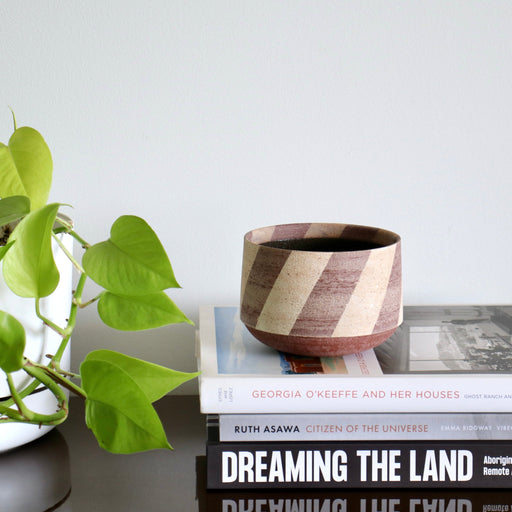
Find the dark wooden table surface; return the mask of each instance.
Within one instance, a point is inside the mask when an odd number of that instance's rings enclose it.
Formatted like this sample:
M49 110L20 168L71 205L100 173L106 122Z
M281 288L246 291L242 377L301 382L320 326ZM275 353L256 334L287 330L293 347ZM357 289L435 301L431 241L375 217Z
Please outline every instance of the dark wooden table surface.
M37 512L56 510L60 512L171 511L199 511L197 466L205 452L206 430L204 416L200 415L198 397L168 396L159 401L156 406L174 450L159 450L131 455L112 455L99 448L92 433L87 429L84 420L84 403L79 399L71 399L70 416L66 422L35 442L15 450L0 455L0 512ZM200 483L205 479L199 474Z
M369 488L356 490L310 491L244 491L207 492L205 488L205 450L206 434L205 417L200 414L198 396L168 396L158 402L156 406L175 451L160 450L132 455L112 455L99 448L93 436L85 427L83 401L72 398L70 419L42 438L24 447L0 455L0 512L38 512L54 510L61 512L158 512L162 511L239 512L512 512L512 490L481 491L403 490L373 490Z

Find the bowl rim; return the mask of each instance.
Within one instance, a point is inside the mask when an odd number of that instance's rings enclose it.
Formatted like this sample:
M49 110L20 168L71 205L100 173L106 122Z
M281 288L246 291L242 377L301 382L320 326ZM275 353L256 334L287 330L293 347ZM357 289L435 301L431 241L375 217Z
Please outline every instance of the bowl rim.
M352 252L359 252L380 250L388 248L401 243L401 237L395 232L388 229L367 225L350 223L324 222L299 222L295 223L290 223L278 224L255 228L245 233L243 242L258 246L271 241L285 240L281 237L272 238L277 228L283 229L290 228L300 228L304 229L307 226L315 228L340 229L342 234L348 228L373 233L373 237L369 237L366 239L375 241L385 239L390 241L384 241L381 246L370 249L360 249ZM293 249L280 248L278 247L264 246L266 249L274 251L292 251ZM329 236L315 236L310 236L298 237L295 239L310 238L329 238ZM314 251L300 250L300 252L323 252L327 253L333 251ZM343 236L330 236L333 238L343 238Z

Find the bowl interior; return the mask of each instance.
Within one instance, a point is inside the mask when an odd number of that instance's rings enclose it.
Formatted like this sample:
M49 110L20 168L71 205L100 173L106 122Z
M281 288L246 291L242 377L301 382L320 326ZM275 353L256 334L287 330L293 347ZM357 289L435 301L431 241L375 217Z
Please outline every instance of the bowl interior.
M298 223L272 226L254 229L245 235L247 241L256 245L262 245L278 249L320 252L333 252L366 250L389 246L398 243L400 239L399 235L391 231L374 227L349 224L333 223Z

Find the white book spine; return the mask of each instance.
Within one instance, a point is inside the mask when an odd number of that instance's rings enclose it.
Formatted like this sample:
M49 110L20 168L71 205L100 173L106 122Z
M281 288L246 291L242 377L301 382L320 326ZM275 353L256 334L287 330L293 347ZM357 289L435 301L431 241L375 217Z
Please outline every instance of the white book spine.
M512 440L512 414L500 413L495 414L475 413L384 413L378 414L364 413L340 414L228 414L209 416L208 423L215 431L219 442L271 442L294 441L361 441L414 440Z
M440 412L512 412L512 393L509 375L429 375L387 375L375 377L358 377L330 378L326 376L305 375L292 381L285 377L253 378L249 375L233 378L220 376L211 378L203 376L200 380L201 412L214 414L245 413L323 413Z

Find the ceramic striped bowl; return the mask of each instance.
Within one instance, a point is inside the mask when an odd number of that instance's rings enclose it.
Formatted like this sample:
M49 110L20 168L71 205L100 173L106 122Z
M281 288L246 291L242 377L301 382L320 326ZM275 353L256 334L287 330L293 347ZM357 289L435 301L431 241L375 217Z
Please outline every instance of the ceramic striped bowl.
M402 321L401 241L399 235L383 229L349 224L323 223L303 223L271 226L252 230L244 236L241 295L241 320L258 340L281 351L307 356L336 356L360 352L378 345L390 337Z

